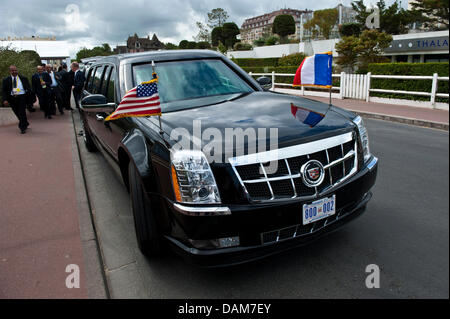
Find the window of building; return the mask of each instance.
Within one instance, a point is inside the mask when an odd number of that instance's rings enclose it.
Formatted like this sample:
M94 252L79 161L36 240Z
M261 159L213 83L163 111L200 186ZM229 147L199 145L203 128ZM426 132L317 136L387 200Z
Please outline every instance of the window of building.
M420 55L413 55L412 62L415 63L420 63Z
M408 62L408 56L406 55L400 55L396 56L396 62Z
M429 62L449 62L449 54L431 54L429 55L425 55L424 60L426 63Z

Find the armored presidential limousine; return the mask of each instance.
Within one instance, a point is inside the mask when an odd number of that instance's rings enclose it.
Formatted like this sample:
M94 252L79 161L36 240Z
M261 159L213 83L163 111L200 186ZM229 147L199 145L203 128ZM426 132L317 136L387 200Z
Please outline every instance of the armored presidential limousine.
M233 62L221 54L208 50L173 50L109 56L97 59L89 68L81 102L81 115L84 131L84 140L88 151L101 151L107 161L113 165L130 194L137 240L142 253L152 259L169 249L202 266L232 265L256 259L306 244L339 227L363 213L372 195L370 190L376 181L378 159L370 153L368 135L362 119L353 113L334 106L300 97L268 91ZM157 97L162 116L131 116L108 120L109 116L118 108L127 92L154 78L153 73L157 75ZM260 84L267 85L267 79L263 79ZM236 134L230 140L230 132Z

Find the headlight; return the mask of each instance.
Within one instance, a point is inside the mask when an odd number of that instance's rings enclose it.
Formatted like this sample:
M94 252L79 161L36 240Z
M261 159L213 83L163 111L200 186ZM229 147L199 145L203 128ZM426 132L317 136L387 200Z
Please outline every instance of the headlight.
M354 118L353 122L357 125L359 133L361 144L363 149L364 161L365 163L371 156L369 148L369 139L368 135L367 130L364 125L362 118L358 116Z
M213 203L219 203L221 202L216 182L215 180L209 164L203 152L194 150L179 150L171 153L172 159L172 165L171 169L173 186L176 199L178 202L206 204Z

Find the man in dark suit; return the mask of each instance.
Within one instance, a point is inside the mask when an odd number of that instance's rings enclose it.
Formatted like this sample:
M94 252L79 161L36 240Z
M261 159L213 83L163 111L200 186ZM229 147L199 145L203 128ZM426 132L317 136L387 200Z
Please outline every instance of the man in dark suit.
M79 109L79 104L81 97L82 91L84 86L85 78L84 73L80 70L79 69L79 65L76 61L71 64L71 68L74 73L74 76L73 93L77 109Z
M40 106L40 108L44 113L45 118L51 119L52 113L49 106L49 102L51 79L48 73L44 72L44 68L41 66L37 66L37 72L32 77L32 89L34 93L38 98Z
M31 91L29 82L27 78L18 74L17 66L12 65L9 67L10 75L3 80L2 85L2 104L6 107L10 106L15 114L19 120L19 128L22 134L24 134L29 124L27 120L26 110L27 104L27 98Z
M46 70L51 79L50 89L49 104L53 114L57 113L56 112L56 104L61 115L63 115L64 114L62 94L62 89L60 86L59 80L56 74L53 70L53 69L52 65L48 64L46 66Z
M62 85L64 89L63 94L62 92L63 105L66 110L73 110L70 105L71 92L72 82L71 75L67 70L67 65L63 64L60 71L58 73L59 78Z

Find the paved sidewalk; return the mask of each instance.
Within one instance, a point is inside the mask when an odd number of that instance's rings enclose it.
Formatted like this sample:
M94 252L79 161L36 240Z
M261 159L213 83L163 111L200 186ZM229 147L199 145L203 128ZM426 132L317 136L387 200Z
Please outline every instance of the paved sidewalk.
M16 125L0 126L0 298L101 298L106 296L104 288L96 249L94 232L89 229L90 220L85 216L89 214L78 154L76 147L71 113L67 112L63 115L57 115L50 119L45 119L42 112L38 110L33 113L27 113L30 126L26 134L21 135ZM66 284L66 266L74 263L80 267L80 288L67 289Z
M351 99L338 99L332 98L332 104L339 107L350 110L369 118L374 118L416 125L448 130L449 128L449 111L424 108L402 105L386 104L382 103L366 102L361 100ZM328 97L323 97L309 96L305 95L303 97L320 101L326 103L330 102ZM276 89L277 91L285 93L292 94L291 90ZM302 96L300 92L299 96Z

